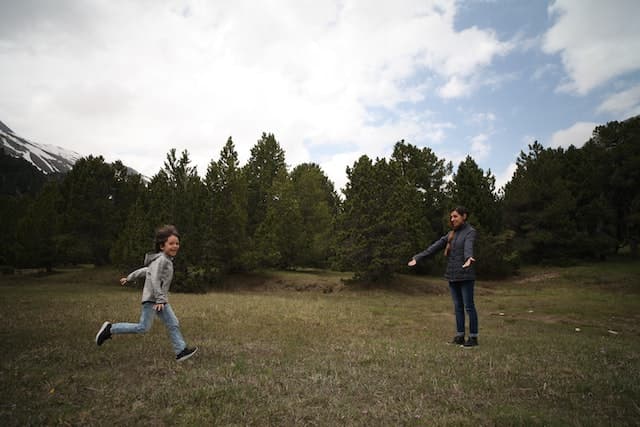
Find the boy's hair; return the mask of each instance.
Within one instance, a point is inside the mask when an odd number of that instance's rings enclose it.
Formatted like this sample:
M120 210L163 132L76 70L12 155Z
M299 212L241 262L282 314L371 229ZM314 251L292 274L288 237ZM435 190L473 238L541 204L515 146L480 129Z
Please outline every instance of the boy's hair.
M180 235L176 227L172 225L166 225L161 227L156 231L155 238L155 251L160 253L162 247L166 242L170 236L175 236L180 240Z

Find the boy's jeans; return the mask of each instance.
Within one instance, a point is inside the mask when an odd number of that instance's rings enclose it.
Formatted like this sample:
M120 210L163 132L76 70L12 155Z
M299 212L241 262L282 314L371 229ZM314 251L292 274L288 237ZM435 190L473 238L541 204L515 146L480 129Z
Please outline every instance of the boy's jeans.
M465 309L469 317L469 323L470 337L478 337L478 317L474 302L474 280L468 280L464 281L449 282L449 286L453 301L456 321L457 335L460 336L464 336L465 330Z
M180 330L179 323L170 305L166 303L162 311L156 312L152 307L156 304L152 302L146 302L142 304L142 310L139 323L115 323L111 325L111 334L141 334L145 333L151 328L155 316L158 316L164 323L167 329L175 354L179 354L186 346Z

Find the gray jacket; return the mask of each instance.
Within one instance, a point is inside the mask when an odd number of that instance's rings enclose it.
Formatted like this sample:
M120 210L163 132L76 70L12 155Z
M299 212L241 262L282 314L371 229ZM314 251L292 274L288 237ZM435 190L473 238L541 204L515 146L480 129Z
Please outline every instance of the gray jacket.
M470 225L465 223L457 230L456 230L452 241L445 274L445 278L450 282L471 280L475 280L475 268L473 263L467 268L462 267L465 262L469 257L473 257L476 234L476 230ZM417 261L432 255L436 252L445 248L448 240L448 233L437 240L425 250L412 257Z
M168 295L173 275L173 260L162 252L145 254L144 267L134 271L127 276L127 281L133 281L145 277L144 287L142 295L142 303L151 302L158 304L163 304L168 302Z

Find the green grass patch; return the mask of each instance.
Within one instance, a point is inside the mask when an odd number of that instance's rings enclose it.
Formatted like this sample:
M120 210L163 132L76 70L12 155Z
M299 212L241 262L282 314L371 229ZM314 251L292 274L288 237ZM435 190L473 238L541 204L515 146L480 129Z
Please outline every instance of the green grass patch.
M0 326L2 357L0 364L0 425L367 425L636 425L640 412L640 333L637 309L640 298L640 272L635 265L614 263L561 269L530 269L514 280L502 282L478 282L476 296L480 319L480 347L468 349L447 345L455 326L445 280L412 276L398 277L390 289L353 289L343 284L341 274L319 271L269 272L232 278L227 289L202 295L172 294L171 299L187 341L200 347L198 354L182 364L175 363L166 332L159 321L146 336L118 336L98 348L92 339L103 321L136 321L139 316L140 289L122 288L116 283L121 272L103 268L66 271L48 276L20 275L0 277Z

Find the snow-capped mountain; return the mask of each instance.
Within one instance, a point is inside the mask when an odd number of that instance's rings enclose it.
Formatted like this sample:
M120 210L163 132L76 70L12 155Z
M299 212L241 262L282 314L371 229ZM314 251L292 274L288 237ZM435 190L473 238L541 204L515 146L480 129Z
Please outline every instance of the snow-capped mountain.
M75 152L56 146L32 142L15 134L10 128L0 121L0 143L6 154L15 157L22 158L33 164L36 168L46 174L62 172L67 172L72 168L74 163L83 156Z

